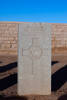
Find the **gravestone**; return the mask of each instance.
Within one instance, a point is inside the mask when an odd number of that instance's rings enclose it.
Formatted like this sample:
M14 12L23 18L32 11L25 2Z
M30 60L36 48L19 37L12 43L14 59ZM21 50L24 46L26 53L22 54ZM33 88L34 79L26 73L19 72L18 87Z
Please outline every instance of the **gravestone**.
M19 45L18 56L18 94L21 95L49 95L51 92L51 28L50 24L44 23L21 23L23 24L19 24L19 43L18 47Z

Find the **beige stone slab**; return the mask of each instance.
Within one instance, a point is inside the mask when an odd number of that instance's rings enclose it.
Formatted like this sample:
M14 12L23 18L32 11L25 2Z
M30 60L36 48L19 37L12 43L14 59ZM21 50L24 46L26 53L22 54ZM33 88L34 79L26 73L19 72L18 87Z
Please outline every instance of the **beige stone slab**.
M49 95L51 92L51 26L49 24L45 23L21 23L23 24L19 24L19 41L18 48L19 46L18 55L18 94L21 95Z

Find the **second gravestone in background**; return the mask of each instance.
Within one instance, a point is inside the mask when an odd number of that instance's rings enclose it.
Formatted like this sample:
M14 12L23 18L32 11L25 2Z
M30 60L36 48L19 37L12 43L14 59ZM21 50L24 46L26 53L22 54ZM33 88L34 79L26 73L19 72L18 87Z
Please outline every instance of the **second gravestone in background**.
M51 26L49 24L43 23L21 23L23 24L19 24L19 49L18 56L19 54L18 61L18 94L21 95L47 95L51 93Z

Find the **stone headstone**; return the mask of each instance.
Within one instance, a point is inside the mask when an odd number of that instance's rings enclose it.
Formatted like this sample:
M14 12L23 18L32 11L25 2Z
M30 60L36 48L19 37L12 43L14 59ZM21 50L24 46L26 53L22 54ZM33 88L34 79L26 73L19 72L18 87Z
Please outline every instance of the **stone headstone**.
M23 24L19 24L19 47L18 56L19 54L18 59L18 94L21 95L47 95L51 93L51 26L49 24L45 23L21 23Z

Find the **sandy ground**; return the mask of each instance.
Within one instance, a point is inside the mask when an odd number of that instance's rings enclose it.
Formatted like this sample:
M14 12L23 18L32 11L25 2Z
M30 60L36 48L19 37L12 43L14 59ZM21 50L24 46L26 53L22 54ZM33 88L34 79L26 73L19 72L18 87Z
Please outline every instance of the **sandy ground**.
M47 96L31 96L21 97L17 96L17 65L18 67L17 62L17 56L10 56L6 55L2 56L1 54L0 59L0 100L67 100L67 55L65 54L61 54L63 55L53 55L52 58L52 68L51 66L52 72L52 91L51 95Z

